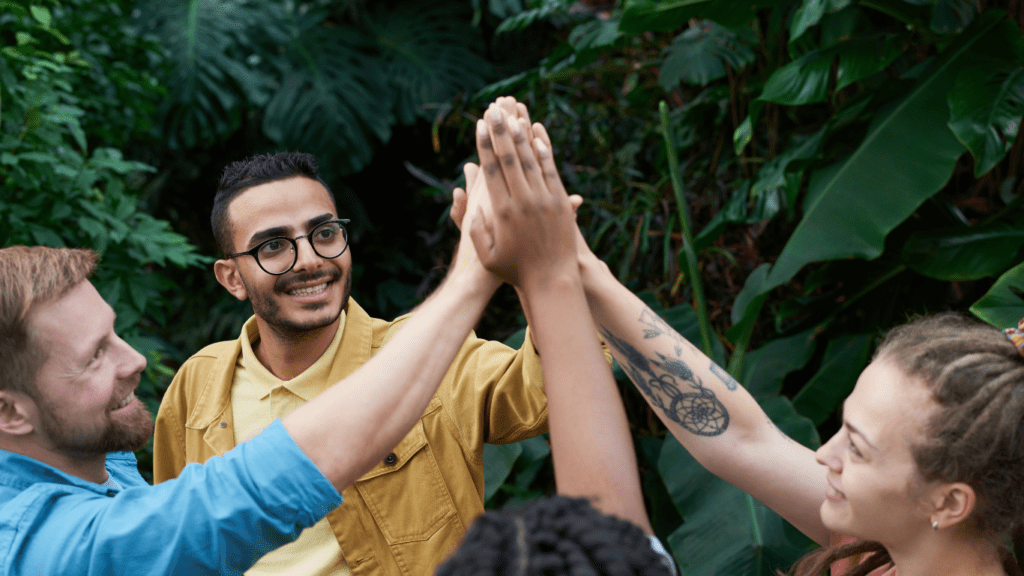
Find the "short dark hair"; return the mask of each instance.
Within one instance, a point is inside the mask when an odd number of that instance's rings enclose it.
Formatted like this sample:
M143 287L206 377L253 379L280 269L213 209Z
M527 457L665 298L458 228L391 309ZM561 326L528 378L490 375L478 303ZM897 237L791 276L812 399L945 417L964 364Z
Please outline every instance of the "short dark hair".
M304 177L315 180L324 186L337 212L337 203L330 188L318 174L318 159L311 154L300 152L278 152L278 153L256 155L230 164L225 168L218 185L211 214L211 224L215 240L223 255L234 252L231 224L228 219L228 208L232 200L247 189L267 183L298 177Z
M640 528L624 520L605 515L593 509L585 499L556 497L537 500L521 510L489 511L477 517L458 548L436 571L435 576L551 576L585 574L600 576L669 576L671 572L660 554L654 551L648 538Z

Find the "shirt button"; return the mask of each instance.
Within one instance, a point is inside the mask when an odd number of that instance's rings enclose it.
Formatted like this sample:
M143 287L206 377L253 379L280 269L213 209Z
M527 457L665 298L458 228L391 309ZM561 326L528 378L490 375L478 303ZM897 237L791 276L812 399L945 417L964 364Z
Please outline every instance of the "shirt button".
M388 454L384 460L384 463L389 466L393 466L397 462L397 458L395 454L393 452L389 454Z
M221 422L220 425L221 428L226 428L227 426L226 422Z

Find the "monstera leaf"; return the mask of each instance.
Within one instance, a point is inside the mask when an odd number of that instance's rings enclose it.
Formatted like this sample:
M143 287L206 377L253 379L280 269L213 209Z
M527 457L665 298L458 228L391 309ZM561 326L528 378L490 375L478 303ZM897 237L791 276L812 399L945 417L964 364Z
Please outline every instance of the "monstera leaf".
M372 18L366 19L366 25L378 48L394 98L394 111L399 121L408 125L419 118L433 119L441 108L457 94L466 91L474 92L484 86L486 78L492 74L492 67L482 56L485 48L478 30L470 25L468 12L465 18L454 17L451 4L420 2L377 9Z
M280 25L285 15L276 3L256 3L227 0L189 0L180 2L149 2L144 9L153 29L174 63L170 78L166 81L171 93L164 106L166 129L172 146L189 147L223 138L239 127L242 109L265 104L269 96L273 75L263 64L261 56L263 43L269 38L281 38L284 33Z
M729 28L734 28L749 22L760 9L777 5L785 0L639 0L628 4L620 23L620 28L624 33L637 34L648 31L670 31L683 27L691 18L706 18Z
M667 90L671 90L682 81L692 85L705 85L726 75L728 67L738 71L754 61L755 55L751 46L756 45L757 39L755 33L748 27L728 29L710 20L701 20L696 22L676 38L672 44L665 50L665 60L659 72L659 84Z

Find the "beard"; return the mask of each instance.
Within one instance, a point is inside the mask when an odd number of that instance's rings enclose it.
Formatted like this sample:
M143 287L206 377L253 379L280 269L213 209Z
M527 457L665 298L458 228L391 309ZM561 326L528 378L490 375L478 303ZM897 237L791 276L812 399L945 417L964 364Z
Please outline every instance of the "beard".
M40 422L43 432L57 450L85 454L105 454L111 452L133 452L143 448L153 433L154 425L151 413L141 400L135 399L136 405L126 413L107 418L106 425L100 431L78 429L49 401L39 402Z
M265 321L269 327L281 336L290 337L302 335L308 332L329 326L339 319L342 310L346 309L351 290L352 277L351 272L344 274L338 269L317 274L303 274L279 279L275 282L272 293L253 289L244 282L255 315ZM281 313L280 306L274 294L284 294L296 284L316 281L317 280L327 280L334 283L344 281L341 302L337 310L329 312L327 316L322 316L301 322L288 318ZM304 307L304 309L313 311L325 308L329 305L317 303Z

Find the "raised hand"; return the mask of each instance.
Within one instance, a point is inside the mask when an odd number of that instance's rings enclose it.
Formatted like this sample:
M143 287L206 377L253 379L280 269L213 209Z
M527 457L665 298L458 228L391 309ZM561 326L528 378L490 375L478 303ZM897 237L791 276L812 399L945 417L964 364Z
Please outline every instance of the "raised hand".
M477 125L477 145L492 212L478 211L473 218L470 232L479 257L484 266L503 280L517 286L524 286L533 281L544 283L550 281L560 272L576 268L575 225L572 206L558 176L549 147L539 138L529 141L530 127L526 119L508 115L505 106L492 106Z

